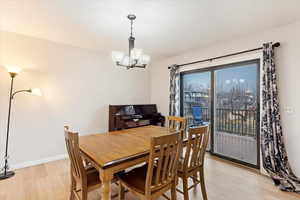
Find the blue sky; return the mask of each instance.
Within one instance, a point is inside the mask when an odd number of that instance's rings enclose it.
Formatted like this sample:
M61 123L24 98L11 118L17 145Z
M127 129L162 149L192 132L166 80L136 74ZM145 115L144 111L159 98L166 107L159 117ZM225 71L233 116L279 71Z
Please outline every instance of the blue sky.
M255 64L250 64L248 65L244 65L241 67L237 67L218 70L214 73L216 73L216 83L217 89L221 90L222 89L226 91L230 90L234 84L239 84L241 87L248 88L253 91L251 92L256 92L257 71L257 65Z
M230 68L226 68L218 70L215 71L216 88L217 92L219 90L230 90L234 84L240 84L241 87L249 88L252 92L256 92L257 70L257 65L255 64L246 64L248 65L243 64L243 65ZM184 75L183 79L184 81L184 86L187 84L191 84L196 88L206 88L210 87L210 73L212 72L198 72L196 73L188 74Z
M205 88L210 88L210 79L211 73L209 72L204 72L200 73L196 73L188 74L184 75L183 80L184 84L183 86L191 84L194 86L201 86L201 85Z

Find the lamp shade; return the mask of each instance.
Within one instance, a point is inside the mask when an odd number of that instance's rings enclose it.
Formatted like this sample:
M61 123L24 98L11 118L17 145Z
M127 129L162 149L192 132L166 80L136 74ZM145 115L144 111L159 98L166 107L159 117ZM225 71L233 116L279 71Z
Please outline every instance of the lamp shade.
M31 90L31 94L35 95L36 96L42 96L42 93L40 89L38 88L32 88Z
M122 61L124 57L124 53L119 51L112 51L112 60L115 62L121 62Z
M21 72L22 70L20 67L16 66L7 66L6 68L9 73L12 73L17 74Z
M139 60L141 58L143 51L142 49L134 48L131 50L131 55L132 59L137 60Z
M147 55L142 55L141 60L141 64L145 64L145 65L149 64L149 63L151 59L151 57Z
M130 61L129 56L124 56L121 63L122 65L129 66L130 65Z

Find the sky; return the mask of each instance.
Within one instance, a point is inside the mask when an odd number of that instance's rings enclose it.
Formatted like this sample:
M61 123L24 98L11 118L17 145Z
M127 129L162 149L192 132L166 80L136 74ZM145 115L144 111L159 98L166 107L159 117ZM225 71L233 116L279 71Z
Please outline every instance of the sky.
M198 73L186 74L183 77L183 88L186 88L184 87L191 84L192 86L193 84L193 88L210 88L210 80L211 72L202 72L200 73L196 72Z
M242 65L229 68L225 68L217 70L215 70L216 92L223 90L224 91L229 91L234 85L238 84L242 87L249 88L252 92L256 93L257 71L257 64L253 63L254 64L242 64ZM210 88L210 82L211 72L195 72L197 73L185 74L183 77L183 88L187 85L192 84L194 88L198 89L203 88Z
M255 93L256 92L257 72L257 65L255 64L247 64L249 65L244 65L241 67L236 67L218 70L214 73L216 73L216 82L217 90L229 91L233 86L239 84L241 87L249 89L253 92Z

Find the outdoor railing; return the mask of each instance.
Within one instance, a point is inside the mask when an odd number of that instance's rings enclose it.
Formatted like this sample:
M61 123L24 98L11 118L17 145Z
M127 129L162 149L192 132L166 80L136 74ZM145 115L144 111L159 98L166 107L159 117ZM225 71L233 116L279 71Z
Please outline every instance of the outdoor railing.
M257 112L254 110L237 109L219 108L217 108L215 112L214 121L215 119L215 129L216 131L229 133L237 135L245 136L256 137ZM183 112L184 110L184 115L188 120L188 124L193 124L193 118L191 108L191 106L185 106ZM203 107L202 110L203 121L210 121L210 109Z

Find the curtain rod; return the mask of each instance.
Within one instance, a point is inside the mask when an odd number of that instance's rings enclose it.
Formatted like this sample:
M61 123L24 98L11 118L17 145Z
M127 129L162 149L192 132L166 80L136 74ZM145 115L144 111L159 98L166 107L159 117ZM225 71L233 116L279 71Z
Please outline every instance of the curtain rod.
M181 64L180 64L176 66L181 67L183 66L195 64L205 62L211 61L222 58L233 56L246 53L254 51L262 50L263 48L264 47L259 47L261 48L258 48L242 51L234 53L221 56L211 58L197 61ZM281 43L277 42L273 44L273 48L278 47L281 45L279 44ZM168 69L172 68L169 65Z

